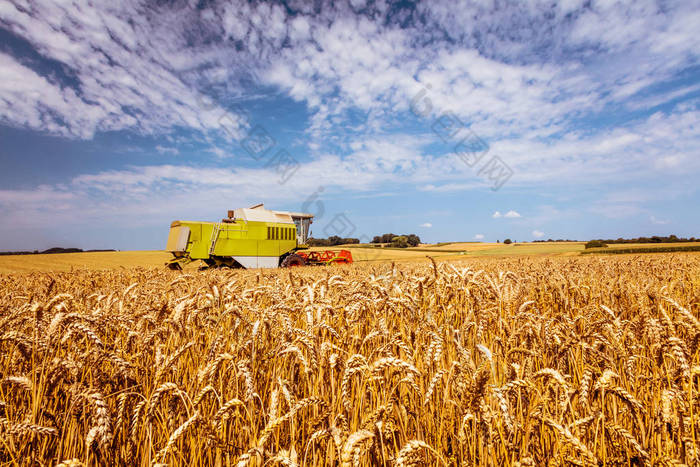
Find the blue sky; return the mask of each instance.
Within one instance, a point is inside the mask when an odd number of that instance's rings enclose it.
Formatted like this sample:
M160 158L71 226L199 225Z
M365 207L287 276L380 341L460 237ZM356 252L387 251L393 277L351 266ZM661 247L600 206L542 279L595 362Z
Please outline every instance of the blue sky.
M700 237L700 36L700 5L696 2L528 1L332 2L143 2L135 0L62 5L50 0L0 1L0 250L41 249L53 246L131 249L162 249L172 219L219 220L227 210L263 202L271 209L306 210L316 214L314 236L340 235L367 238L384 232L417 233L424 241L572 239L671 234Z

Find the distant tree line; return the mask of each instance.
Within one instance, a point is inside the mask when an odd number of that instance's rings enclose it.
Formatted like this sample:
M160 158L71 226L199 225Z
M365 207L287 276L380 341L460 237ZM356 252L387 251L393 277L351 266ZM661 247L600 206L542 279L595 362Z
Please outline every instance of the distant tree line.
M625 238L609 239L595 239L601 242L608 244L616 244L639 243L669 243L692 242L700 242L700 238L691 237L687 238L678 237L675 235L670 235L668 236L660 236L642 237L626 239Z
M393 247L403 248L419 246L420 240L419 236L412 234L397 235L392 233L386 233L374 237L371 243L378 244L389 244Z
M414 247L420 245L420 238L414 234L398 235L390 233L379 235L374 237L371 243L378 247L384 246L386 247L403 248ZM337 236L331 236L327 238L309 238L308 243L309 246L334 246L346 244L359 244L360 240L356 238L344 238Z
M578 240L562 239L556 239L556 240L549 238L551 239L543 240L534 240L533 243L544 242L578 242Z
M43 251L36 250L32 251L12 251L0 252L0 255L21 255L44 254L73 253L88 252L104 252L117 251L113 249L107 249L85 250L78 248L66 248L54 247Z
M331 236L327 238L309 238L307 242L308 246L335 246L345 244L359 244L360 240L356 238L342 238L338 236Z
M696 239L695 237L685 238L680 238L675 235L670 235L668 236L662 236L642 237L627 239L622 238L614 239L598 239L592 240L586 243L585 248L597 248L606 247L610 244L621 244L638 243L642 244L659 243L677 243L700 242L700 239Z

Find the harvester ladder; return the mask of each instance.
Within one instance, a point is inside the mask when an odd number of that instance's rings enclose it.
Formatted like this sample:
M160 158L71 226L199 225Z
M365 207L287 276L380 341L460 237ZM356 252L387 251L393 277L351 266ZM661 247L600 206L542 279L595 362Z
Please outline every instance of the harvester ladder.
M216 223L213 228L210 242L209 255L213 255L215 248L221 228L221 223Z

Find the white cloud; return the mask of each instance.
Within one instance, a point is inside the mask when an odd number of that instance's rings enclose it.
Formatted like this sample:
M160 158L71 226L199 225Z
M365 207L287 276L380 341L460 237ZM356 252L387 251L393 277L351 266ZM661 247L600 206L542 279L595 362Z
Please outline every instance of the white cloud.
M668 92L644 98L637 98L628 102L627 107L637 110L644 109L649 109L655 107L696 92L700 91L700 84L694 84Z
M521 216L519 213L513 210L511 210L506 213L503 217L508 218L520 218Z
M680 174L700 171L700 159L690 156L700 152L700 138L696 130L700 122L700 110L692 104L678 105L668 113L658 112L646 118L629 122L626 126L587 132L575 131L563 137L545 141L517 137L495 141L490 149L513 167L517 174L507 183L528 186L541 183L553 185L565 184L588 185L593 186L601 183L614 184L623 179L629 181L651 177L658 178L660 174L676 177Z
M651 223L657 225L664 225L669 224L669 221L668 220L658 219L654 216L652 215L650 218Z
M421 191L428 191L438 193L442 193L460 191L465 191L484 186L477 180L470 183L443 183L439 185L430 184L417 187ZM441 178L446 178L454 176L454 172L451 174L445 172ZM433 175L440 172L434 171ZM440 169L436 167L436 171ZM459 167L454 168L459 170Z
M299 193L313 193L318 187L318 181L330 173L334 174L334 185L324 192L324 196L346 191L369 191L384 183L409 183L414 179L420 179L426 169L422 165L420 171L407 179L399 172L376 170L372 165L381 163L394 166L404 160L376 160L367 148L373 146L372 142L358 146L358 152L343 158L333 155L325 155L317 159L301 163L296 168L293 179L287 179L274 167L264 166L241 168L203 167L194 165L172 164L127 167L122 169L80 174L65 183L40 187L35 190L0 190L0 215L10 223L45 223L49 218L56 222L69 220L63 212L72 213L74 223L93 220L107 212L120 212L127 217L142 218L162 209L157 218L165 216L182 216L191 210L199 219L203 215L194 211L195 206L217 207L223 212L230 207L225 200L238 199L237 204L255 203L261 200L274 201L303 200ZM430 229L433 224L426 222L421 227ZM74 213L80 212L79 219Z
M475 240L482 240L486 237L482 234L475 234L474 237Z
M499 212L501 211L495 211L492 216L492 218L501 218L502 216L503 215Z
M532 233L533 237L538 238L540 238L544 236L544 232L537 230L533 230Z
M570 116L596 114L611 100L623 101L658 82L688 62L687 55L698 56L690 45L698 40L684 27L678 34L689 42L673 50L674 61L659 52L640 59L636 43L656 34L666 37L667 23L689 25L680 12L686 8L677 5L665 16L650 8L621 5L608 8L596 7L592 17L571 22L565 15L577 10L583 18L589 9L575 1L553 11L542 1L519 9L519 17L548 22L550 31L531 38L532 30L512 23L512 15L477 2L455 9L451 3L438 1L419 7L432 27L397 29L390 24L382 29L362 18L345 18L322 25L312 21L311 32L320 47L288 48L267 75L271 81L316 110L311 128L314 141L321 141L336 128L336 120L353 105L372 112L364 128L372 131L376 123L385 128L395 127L394 113L406 110L415 95L431 86L425 95L431 111L423 120L427 134L434 115L450 110L473 128L518 174L508 184L559 183L575 178L577 183L594 184L606 178L630 176L630 167L638 167L638 173L648 172L650 158L662 170L676 170L686 162L681 153L692 154L700 139L695 132L675 141L641 120L619 128L578 132L571 128ZM607 13L619 18L635 18L622 29L611 28L600 38L591 19L604 18ZM422 189L437 192L474 190L475 184L450 179L438 184L435 177ZM431 42L429 48L418 45L426 35L434 39L446 31L454 43ZM624 59L618 53L620 47L634 48L633 59L625 60L623 67L606 65ZM557 55L544 62L535 49L542 46ZM692 128L694 116L672 119L683 128ZM681 154L665 153L669 145L679 148ZM580 53L591 66L577 62ZM685 95L695 89L691 87L676 95ZM607 53L615 54L615 61L609 62ZM551 141L541 139L555 134Z
M307 103L312 112L311 133L315 144L337 128L337 119L353 107L375 111L363 126L385 128L394 123L396 112L407 110L412 97L427 83L433 84L429 98L436 113L449 110L472 123L475 130L496 140L517 134L565 129L569 115L600 110L606 100L624 98L665 79L669 73L697 60L700 40L694 31L700 13L689 4L666 5L663 11L644 2L602 2L589 6L578 0L567 1L556 7L539 0L497 9L491 2L470 2L457 8L448 0L419 3L413 22L399 15L390 17L390 9L381 2L366 7L366 16L340 2L309 9L301 2L291 6L298 12L289 15L280 5L239 3L192 8L192 1L156 6L146 3L64 7L49 0L35 0L26 9L7 2L0 6L0 24L33 43L43 56L62 62L77 78L76 98L94 109L71 116L66 105L31 106L49 121L42 123L15 112L6 117L16 124L87 138L96 131L131 129L151 133L182 126L203 131L220 131L220 107L201 106L196 90L225 88L226 98L237 98L247 91L235 81L250 76L285 90L291 98ZM52 112L71 119L49 123ZM54 19L64 17L72 28L66 28ZM80 114L84 125L73 121ZM534 30L529 24L543 24Z
M622 204L624 203L616 204L599 203L592 205L589 209L589 211L597 215L601 215L611 219L624 219L633 217L644 213L646 209L642 209L640 206L633 204Z
M91 138L94 132L93 118L102 118L106 116L106 112L98 106L89 104L81 100L71 88L63 88L41 76L5 53L0 52L0 122L7 124L32 128L42 129L48 132L86 138Z
M179 150L177 148L173 147L166 147L159 145L158 144L155 148L158 153L162 155L166 154L173 155L177 155L179 154Z
M676 141L649 125L580 134L569 129L569 117L599 111L611 99L624 99L667 79L669 73L697 60L700 40L693 30L700 13L681 3L659 10L646 4L596 3L589 7L577 0L554 7L540 0L500 9L487 2L474 2L455 8L452 2L437 0L418 5L420 21L405 21L390 17L386 5L368 6L367 16L341 4L327 4L315 10L296 3L297 14L288 15L280 5L226 4L191 9L192 1L162 5L65 7L48 0L35 0L28 9L6 3L0 5L0 24L31 42L43 56L61 62L76 77L75 89L44 78L24 65L2 63L3 77L15 90L0 89L0 96L13 104L0 113L8 123L86 139L96 132L128 129L148 133L166 132L177 126L225 135L222 123L223 105L201 101L198 90L224 89L224 100L234 100L247 92L236 80L250 77L275 86L310 108L309 146L315 154L331 138L343 140L354 132L373 135L389 130L401 132L399 112L407 111L413 97L429 82L433 114L451 110L491 143L493 150L518 171L511 183L568 180L566 176L598 181L600 173L617 176L633 167L647 167L650 158L662 169L676 170L686 162L682 153L693 154L698 147L697 116L660 117L689 130ZM431 183L434 192L468 190L478 186L457 174L447 183ZM239 137L246 126L246 116L234 114L226 125ZM358 108L367 112L366 120L352 128L345 120L349 111ZM572 135L547 144L536 137L558 132ZM695 85L666 93L671 98L697 91ZM28 76L25 92L10 75ZM64 28L54 18L66 17L72 28ZM424 118L425 132L430 135L431 118ZM535 30L524 25L545 23ZM209 152L228 154L217 147ZM418 160L431 155L418 152ZM546 59L537 53L548 49ZM50 98L31 98L32 93ZM375 170L386 170L378 162Z
M422 224L421 223L420 227L429 228L433 227L432 226L432 224L427 222Z
M26 65L20 64L4 54L0 54L0 102L2 121L7 124L74 138L89 139L98 131L131 130L145 134L164 133L179 127L225 135L220 118L227 113L217 102L202 102L196 82L206 79L205 71L191 73L206 54L194 47L182 46L188 32L184 26L192 22L196 9L168 12L146 5L142 7L114 4L109 7L98 5L65 6L48 0L36 0L28 7L17 7L8 2L0 4L0 25L30 42L43 57L61 63L70 79L54 72L47 79ZM232 115L227 122L227 130L240 136L246 122L240 115ZM141 13L134 16L132 7Z
M53 202L63 202L71 200L75 198L74 194L70 192L52 187L42 185L32 190L0 190L0 206L10 206L14 205L27 206L33 205L34 206L49 205Z

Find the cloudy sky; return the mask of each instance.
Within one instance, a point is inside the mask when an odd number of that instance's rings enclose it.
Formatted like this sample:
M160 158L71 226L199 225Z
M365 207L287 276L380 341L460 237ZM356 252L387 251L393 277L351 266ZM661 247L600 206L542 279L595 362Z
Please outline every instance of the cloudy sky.
M162 249L172 219L218 220L230 209L262 202L272 209L304 210L317 215L313 234L368 237L385 232L416 233L425 241L618 237L661 234L700 236L700 7L696 1L531 1L329 2L290 1L283 3L181 1L177 2L4 0L0 8L0 250L73 246L85 248Z

